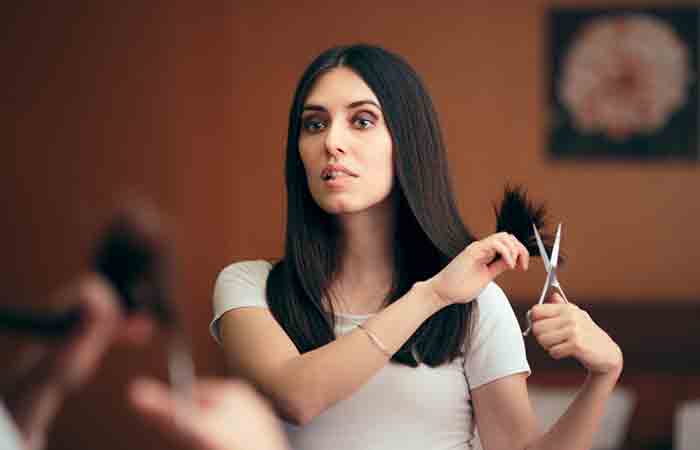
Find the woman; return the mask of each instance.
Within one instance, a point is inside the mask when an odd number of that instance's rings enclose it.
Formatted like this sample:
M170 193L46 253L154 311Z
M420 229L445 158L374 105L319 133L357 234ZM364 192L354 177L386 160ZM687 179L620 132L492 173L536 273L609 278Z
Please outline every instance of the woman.
M529 371L519 327L505 295L492 280L505 270L528 269L528 250L511 235L502 232L477 241L462 224L451 191L440 128L429 97L416 73L401 58L377 47L358 45L327 50L310 65L299 82L290 113L286 169L288 217L284 258L277 262L249 261L233 264L222 271L215 285L213 334L222 345L232 371L256 384L286 420L292 449L439 449L472 448L479 440L486 449L549 448L561 450L588 447L623 364L620 349L585 313L554 294L549 304L534 307L531 313L536 339L556 358L573 356L588 368L589 376L571 407L550 431L541 433L529 402L526 381Z

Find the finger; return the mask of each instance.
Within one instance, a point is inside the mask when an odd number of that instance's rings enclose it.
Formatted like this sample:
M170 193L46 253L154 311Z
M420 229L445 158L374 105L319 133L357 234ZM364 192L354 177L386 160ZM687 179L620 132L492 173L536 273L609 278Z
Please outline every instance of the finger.
M512 254L510 249L506 243L501 240L494 240L489 244L496 252L498 254L506 261L509 268L513 269L516 263L513 255Z
M543 319L533 320L533 327L532 331L535 336L546 334L557 330L565 328L570 325L569 321L561 316L556 316Z
M528 271L529 265L529 259L530 257L529 252L525 246L519 241L514 237L517 245L518 251L518 259L521 263L523 269Z
M512 234L503 232L504 233L498 233L495 237L499 242L503 242L505 244L511 249L512 253L515 253L515 246L514 237Z
M548 350L555 346L563 343L571 337L572 331L568 326L564 328L559 328L549 332L540 335L536 335L536 339L541 346L546 350Z
M503 239L504 242L508 247L511 253L514 262L517 266L519 254L518 240L511 234L507 234Z
M121 315L113 291L104 281L96 277L89 276L80 280L76 283L74 293L83 312L83 317L76 332L65 342L57 352L51 376L66 389L73 389L81 385L95 370L101 358L109 346L112 338L116 332Z
M561 315L566 309L567 305L561 304L546 303L533 306L531 310L531 319L534 321L553 317Z
M573 355L574 347L572 343L568 340L561 343L553 346L547 351L552 358L557 360L572 356Z
M527 250L513 234L508 235L509 247L510 247L515 260L519 267L524 270L528 270L527 269L529 262L529 254Z
M84 310L84 316L80 323L79 335L85 336L85 339L110 339L117 329L117 321L121 316L121 312L118 305L117 294L103 278L96 276L89 275L77 281L76 288L76 292L77 300Z
M512 234L507 234L506 239L510 248L515 261L523 270L527 270L529 263L529 253L525 246Z

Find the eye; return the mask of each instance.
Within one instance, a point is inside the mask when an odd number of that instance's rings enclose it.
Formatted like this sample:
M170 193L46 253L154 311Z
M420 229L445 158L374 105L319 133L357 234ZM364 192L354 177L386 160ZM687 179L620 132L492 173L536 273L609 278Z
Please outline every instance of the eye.
M375 125L376 119L372 115L366 114L356 116L353 120L353 125L360 129L366 129L371 128Z
M326 123L322 120L316 117L312 117L302 118L302 127L306 132L313 133L317 133L321 131L326 128Z

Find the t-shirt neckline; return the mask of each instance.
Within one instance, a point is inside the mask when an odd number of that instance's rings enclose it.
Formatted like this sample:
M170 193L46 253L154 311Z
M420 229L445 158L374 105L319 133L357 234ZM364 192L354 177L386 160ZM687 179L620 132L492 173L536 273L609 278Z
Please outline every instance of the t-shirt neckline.
M367 319L377 314L375 313L361 314L341 313L337 312L339 313L334 313L335 316L338 317L350 319Z

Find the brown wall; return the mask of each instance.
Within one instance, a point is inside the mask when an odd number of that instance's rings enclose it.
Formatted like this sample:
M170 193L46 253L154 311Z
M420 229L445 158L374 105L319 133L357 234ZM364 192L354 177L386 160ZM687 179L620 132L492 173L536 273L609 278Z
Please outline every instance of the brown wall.
M24 5L4 13L10 40L3 44L1 84L8 87L3 109L3 148L0 167L0 195L6 211L0 224L6 258L2 268L7 300L42 302L45 294L83 268L94 234L109 214L114 193L133 185L150 195L177 218L179 254L178 300L187 314L200 373L223 374L223 364L206 330L211 290L217 271L234 259L277 256L281 252L284 221L283 153L288 108L296 81L307 63L320 51L332 45L360 41L378 43L405 56L422 75L433 96L443 123L462 216L480 236L494 227L491 206L507 181L526 184L534 198L547 200L554 219L564 221L563 245L572 262L560 275L569 295L580 301L698 299L700 284L695 256L700 253L700 207L694 194L700 189L699 165L677 163L551 162L544 157L544 6L533 1L486 6L487 2L466 4L394 7L361 3L285 6L288 2L257 2L255 7L215 1L204 7L133 2L108 6ZM70 404L57 422L51 449L147 448L151 445L125 407L122 388L129 375L145 372L163 374L161 344L157 342L142 350L115 349L93 383ZM533 299L544 279L538 267L527 274L507 274L501 282L514 299ZM105 433L121 437L104 441Z

